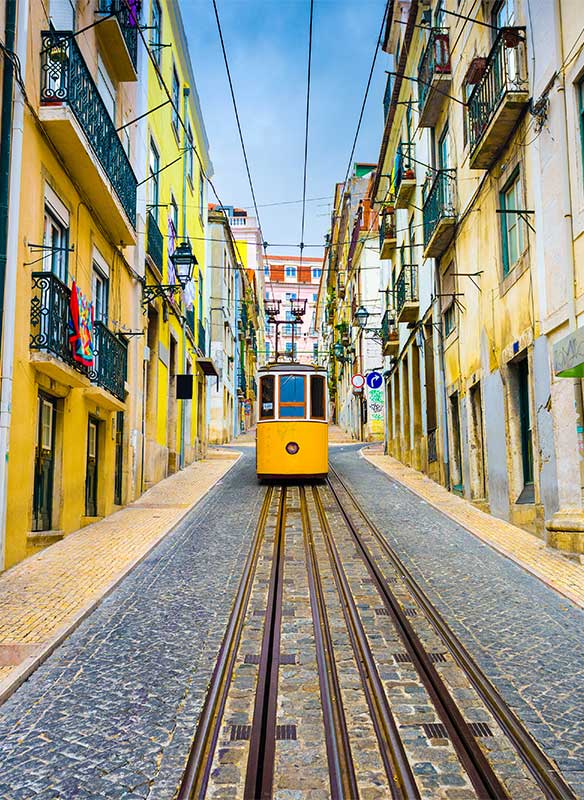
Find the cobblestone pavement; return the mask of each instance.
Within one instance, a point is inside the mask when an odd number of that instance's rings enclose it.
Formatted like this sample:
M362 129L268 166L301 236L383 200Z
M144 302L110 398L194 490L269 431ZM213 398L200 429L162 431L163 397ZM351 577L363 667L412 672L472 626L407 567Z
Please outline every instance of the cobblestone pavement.
M510 705L518 714L549 756L554 759L580 796L584 798L584 637L582 631L583 614L580 609L471 534L464 528L395 481L381 473L358 455L358 446L337 448L330 453L332 463L353 488L356 496L453 629Z
M365 448L362 452L365 458L392 478L403 484L439 510L502 553L580 606L584 608L584 565L548 548L543 540L505 521L492 516L475 507L468 501L455 495L422 473L403 464L390 456L383 455L379 447Z
M79 620L164 536L233 464L237 454L226 450L211 450L207 458L162 481L127 507L66 537L60 542L18 564L0 576L0 703L32 669Z
M253 453L249 450L227 475L145 559L0 708L0 799L5 800L71 800L81 798L171 798L183 767L249 546L264 490L256 484Z

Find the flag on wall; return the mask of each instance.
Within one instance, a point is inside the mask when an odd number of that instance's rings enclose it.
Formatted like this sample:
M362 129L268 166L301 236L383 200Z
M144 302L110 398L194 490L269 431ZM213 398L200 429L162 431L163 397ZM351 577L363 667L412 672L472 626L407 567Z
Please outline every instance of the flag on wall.
M93 305L77 287L75 281L73 281L70 300L69 340L72 348L72 353L74 360L88 367L93 366L94 360L94 339L93 330L94 312Z

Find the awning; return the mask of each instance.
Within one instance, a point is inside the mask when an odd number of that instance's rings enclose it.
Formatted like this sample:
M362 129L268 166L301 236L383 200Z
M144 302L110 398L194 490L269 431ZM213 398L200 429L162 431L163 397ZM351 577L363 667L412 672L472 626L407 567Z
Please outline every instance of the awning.
M214 362L211 358L197 358L196 363L201 370L205 376L214 376L219 378L219 373L216 366Z

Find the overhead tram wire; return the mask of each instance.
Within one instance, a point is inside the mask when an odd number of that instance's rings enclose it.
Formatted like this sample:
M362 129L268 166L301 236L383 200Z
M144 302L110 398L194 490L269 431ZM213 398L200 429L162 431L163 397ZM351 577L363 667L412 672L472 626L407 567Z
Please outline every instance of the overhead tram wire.
M305 121L304 161L303 174L303 186L302 209L300 248L300 268L302 264L304 245L305 223L306 201L307 173L308 145L309 131L310 98L311 76L312 44L313 28L314 0L310 0L309 32L308 53L307 76L306 106Z
M176 118L185 135L187 142L190 137L186 123L182 116L180 108L175 103L171 92L162 74L160 66L148 43L144 33L144 29L138 24L137 29L145 49L157 75L160 85L163 89L174 112ZM225 207L211 178L206 171L200 154L193 141L190 148L194 153L197 159L201 173L209 185L217 201L223 212L228 224L226 226L231 244L242 264L241 254L237 243L225 212ZM128 0L122 0L129 11L133 11ZM206 237L188 237L194 240L206 240ZM186 149L178 147L184 153ZM163 168L170 165L164 165Z
M229 86L242 150L256 218L262 241L262 245L264 253L264 257L267 261L267 250L268 244L263 233L254 186L252 180L250 167L244 140L240 118L235 95L233 83L222 30L216 0L212 0L215 17ZM271 278L271 272L269 272L269 282L272 299L275 295Z

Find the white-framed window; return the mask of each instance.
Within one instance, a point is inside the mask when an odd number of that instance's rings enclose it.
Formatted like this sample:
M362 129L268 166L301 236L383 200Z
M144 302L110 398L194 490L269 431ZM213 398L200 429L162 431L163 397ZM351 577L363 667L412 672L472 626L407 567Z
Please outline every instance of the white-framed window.
M265 277L269 278L270 276L270 269L269 265L265 265L264 268L264 273Z
M503 259L503 276L507 275L518 261L525 250L526 242L524 218L518 212L524 211L522 196L521 177L519 168L517 168L500 193L500 200L501 210L510 212L501 214L501 224Z
M320 280L322 273L322 269L320 268L313 267L312 270L312 279L315 280Z
M172 114L172 125L177 139L179 135L179 126L180 122L179 119L180 97L180 83L176 67L173 63L172 76L172 99L173 103Z
M152 137L150 141L149 166L149 178L148 182L149 190L149 199L151 207L151 212L156 220L158 220L159 188L159 178L160 160L159 153Z
M297 270L296 266L286 266L285 269L285 277L288 278L293 279L295 280L297 276Z
M171 194L170 203L170 214L172 223L174 228L175 236L179 237L178 236L179 214L177 202L173 194Z
M187 165L187 175L192 188L194 180L194 142L192 130L190 122L187 122L187 149L186 153Z
M103 273L98 264L94 260L93 264L92 287L92 292L94 308L94 317L96 321L99 321L106 325L108 320L109 304L109 278Z
M199 213L202 221L204 218L204 207L205 185L203 172L201 169L199 172Z
M41 408L40 415L40 423L38 433L40 440L40 449L46 451L53 451L53 432L54 410L54 404L46 399L39 397L39 403Z
M65 226L64 222L52 206L45 204L43 245L44 249L43 254L43 270L52 272L66 285L68 274L68 259L69 229Z
M161 52L162 16L161 8L159 0L152 0L151 28L151 34L150 43L153 55L158 65L160 65L161 57Z
M112 120L115 124L116 118L116 91L115 86L100 55L98 53L97 64L97 87L100 95Z
M58 31L75 31L75 4L67 0L50 0L49 5L49 15L53 28Z

